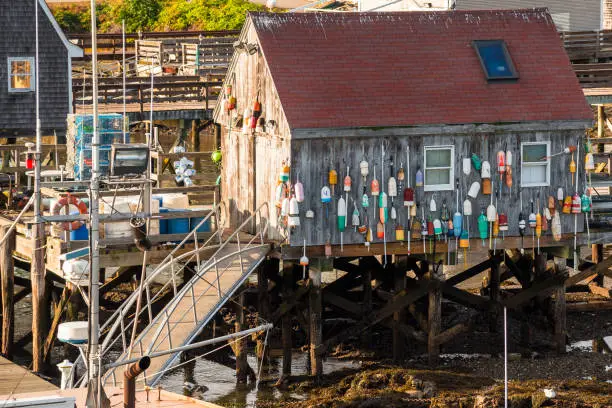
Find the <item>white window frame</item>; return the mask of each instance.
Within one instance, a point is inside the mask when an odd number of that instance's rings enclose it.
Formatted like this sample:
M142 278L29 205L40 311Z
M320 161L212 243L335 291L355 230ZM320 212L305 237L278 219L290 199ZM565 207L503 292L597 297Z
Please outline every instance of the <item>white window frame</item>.
M34 57L7 57L7 63L8 71L7 69L8 91L11 93L18 93L31 92L35 91L36 82L35 71L35 61ZM13 88L11 82L12 77L16 75L12 75L12 63L18 61L28 61L30 64L30 88Z
M551 154L551 141L536 141L534 142L522 142L520 147L521 171L521 187L541 187L550 186L551 174L550 176L551 168L551 162L550 158ZM539 163L531 162L525 163L524 158L524 146L530 146L533 145L546 145L546 160ZM529 167L531 166L546 166L546 181L542 183L540 182L533 182L527 183L523 178L524 170L523 172L524 167Z
M454 172L455 170L455 145L443 145L441 146L424 146L423 149L424 157L423 155L424 164L424 168L423 172L424 178L424 191L428 192L435 191L450 191L454 190L453 182L455 178ZM427 184L427 152L434 150L450 150L450 154L451 162L449 167L432 167L428 170L440 170L449 169L449 184Z

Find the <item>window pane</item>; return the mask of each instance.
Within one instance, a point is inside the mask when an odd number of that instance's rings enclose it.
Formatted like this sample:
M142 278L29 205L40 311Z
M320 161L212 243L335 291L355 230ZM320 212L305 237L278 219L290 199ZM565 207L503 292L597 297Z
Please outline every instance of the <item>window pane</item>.
M427 185L450 184L450 170L426 170L425 175L425 184Z
M29 75L31 74L31 70L30 61L28 60L18 60L16 61L11 61L11 74L14 75L22 74L23 75Z
M451 149L436 149L434 150L426 150L426 162L427 168L436 167L451 167Z
M504 50L504 43L501 41L485 41L481 42L476 42L476 47L489 78L503 78L514 77L515 75L511 62L508 59Z
M12 89L30 89L31 87L31 77L29 76L12 76L11 79L11 85Z
M523 145L523 162L541 162L546 160L547 152L547 144L540 144L536 145Z
M530 166L523 166L522 169L523 174L522 175L522 179L524 184L540 183L547 183L546 176L547 165L532 165Z

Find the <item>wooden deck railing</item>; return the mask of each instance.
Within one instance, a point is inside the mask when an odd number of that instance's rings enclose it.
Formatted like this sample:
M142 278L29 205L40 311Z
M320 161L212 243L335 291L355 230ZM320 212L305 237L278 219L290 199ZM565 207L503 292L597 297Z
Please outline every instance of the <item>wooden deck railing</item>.
M153 89L153 103L167 103L171 104L190 103L202 103L202 109L212 109L218 97L222 83L218 81L202 81L198 76L162 76L154 78ZM146 111L151 100L151 88L150 77L135 77L127 79L126 86L126 104L140 104L140 112ZM98 103L103 104L123 104L122 78L99 78L99 92ZM90 80L83 81L75 78L73 82L74 105L92 105L92 85Z

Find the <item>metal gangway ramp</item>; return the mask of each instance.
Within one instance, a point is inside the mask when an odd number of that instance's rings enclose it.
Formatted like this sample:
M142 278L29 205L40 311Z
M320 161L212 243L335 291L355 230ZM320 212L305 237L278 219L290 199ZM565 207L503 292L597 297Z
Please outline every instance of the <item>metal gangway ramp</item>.
M219 219L220 205L212 210L154 270L142 283L141 307L137 306L139 290L135 291L101 327L101 332L104 337L100 352L103 363L119 363L128 359L158 353L166 354L151 358L150 367L145 371L144 378L147 385L153 386L176 361L181 353L174 348L190 344L265 258L271 247L266 240L268 225L268 205L264 204L232 232L219 228L203 242L199 242L197 230L206 222L213 221L215 225L222 225ZM122 383L124 367L120 366L103 373L103 383ZM136 310L140 321L148 322L131 345L131 338ZM190 265L194 264L193 277L180 288L176 285L181 273ZM171 289L173 298L156 314L153 305ZM162 287L156 282L161 276L166 282ZM253 231L254 224L257 234L248 233ZM191 250L183 251L188 245Z

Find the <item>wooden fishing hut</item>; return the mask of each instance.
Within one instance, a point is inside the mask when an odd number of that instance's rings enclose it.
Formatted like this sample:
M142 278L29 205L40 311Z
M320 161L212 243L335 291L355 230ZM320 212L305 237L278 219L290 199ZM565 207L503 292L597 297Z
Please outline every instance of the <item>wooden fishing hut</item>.
M594 121L548 10L531 10L300 14L250 13L235 48L225 82L223 102L217 105L213 118L221 126L223 151L222 200L230 210L230 222L237 225L264 202L276 203L270 216L270 237L281 242L275 255L282 260L283 306L277 314L285 316L308 295L310 321L305 323L310 340L313 373L320 374L321 358L328 347L379 324L394 328L394 358L402 355L406 336L426 344L434 361L442 344L471 327L469 320L447 327L441 319L442 298L491 314L491 331L497 330L499 310L505 304L528 326L533 297L554 293L556 307L552 324L558 351L565 351L565 311L566 261L572 246L609 242L609 233L582 234L585 228L580 199L587 190L585 167L585 131ZM332 309L356 318L356 325L339 334L322 333L322 316ZM331 258L335 267L347 275L321 289L321 276L316 259ZM574 258L574 272L585 270L572 280L609 272L606 265L589 265L602 260L601 251L586 263ZM481 297L454 286L485 271L488 275ZM466 265L461 273L445 281L438 259ZM518 293L500 293L500 282L514 277L522 284ZM290 356L290 318L282 317L285 358ZM459 237L444 238L455 213L461 214ZM302 268L311 270L307 284L294 289ZM496 232L502 213L507 217L507 231ZM387 195L381 223L380 196ZM379 195L373 195L372 180L378 180ZM398 193L393 196L389 183L392 176ZM493 218L486 219L489 206L494 206ZM349 291L362 288L357 300ZM464 209L466 200L472 208L470 216ZM539 237L543 217L548 225ZM381 309L371 306L378 296ZM372 278L383 281L382 286L373 285ZM521 218L526 226L521 235L519 226ZM407 186L414 192L403 199ZM299 310L294 318L304 320ZM494 231L498 239L488 239Z

